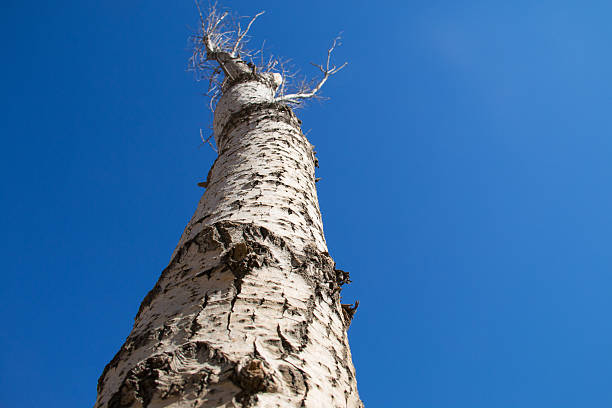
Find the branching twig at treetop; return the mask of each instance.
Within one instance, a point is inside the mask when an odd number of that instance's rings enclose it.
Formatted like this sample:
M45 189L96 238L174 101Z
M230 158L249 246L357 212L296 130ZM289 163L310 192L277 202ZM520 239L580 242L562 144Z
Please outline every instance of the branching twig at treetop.
M239 21L238 24L237 38L235 43L230 54L232 57L236 57L238 55L236 55L239 50L239 46L241 42L249 31L252 25L256 19L260 16L265 13L265 11L261 11L261 12L255 15L250 21L245 31L241 33L241 29Z
M334 40L332 45L328 51L325 68L321 65L312 64L318 67L323 74L323 77L316 86L309 91L308 92L302 91L292 94L286 95L282 95L276 98L275 101L280 102L299 103L299 99L305 99L314 97L331 75L335 74L346 66L349 62L346 62L339 67L334 66L330 68L331 55L336 46L340 45L338 41L342 38L338 35Z
M208 94L211 98L210 104L213 111L217 100L222 94L227 81L231 82L246 74L273 73L275 88L274 102L294 105L298 105L305 99L319 97L318 93L330 76L335 74L346 66L346 62L339 67L331 64L331 56L336 47L340 45L340 35L335 38L327 53L327 58L324 65L313 64L322 72L323 76L316 84L310 86L305 79L292 93L286 94L288 85L297 73L286 68L287 62L271 56L264 63L263 46L260 50L252 51L246 48L247 36L255 20L265 12L260 12L250 19L243 31L239 20L236 27L230 27L227 23L229 12L219 10L216 3L211 4L206 18L202 13L198 0L195 0L200 20L200 31L192 37L194 44L194 50L190 62L190 67L200 75L198 79L207 79L209 83ZM255 55L261 59L260 64L255 63Z

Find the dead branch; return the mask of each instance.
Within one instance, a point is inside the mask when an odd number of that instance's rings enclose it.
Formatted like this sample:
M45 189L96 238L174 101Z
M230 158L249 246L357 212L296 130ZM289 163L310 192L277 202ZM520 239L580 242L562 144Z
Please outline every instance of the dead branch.
M315 97L315 96L331 75L335 74L344 68L348 63L347 61L339 67L334 66L330 67L331 56L334 49L339 46L341 37L337 36L334 40L332 45L328 51L325 67L321 65L312 64L320 69L323 74L323 78L311 89L308 91L302 89L296 93L285 95L281 95L275 98L275 102L283 102L296 104L300 103L301 100Z

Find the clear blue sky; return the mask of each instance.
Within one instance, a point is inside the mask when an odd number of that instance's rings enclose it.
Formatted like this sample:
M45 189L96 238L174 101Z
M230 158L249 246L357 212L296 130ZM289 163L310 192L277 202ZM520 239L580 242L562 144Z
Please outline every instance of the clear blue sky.
M291 58L306 74L317 74L308 63L321 61L332 38L341 30L345 40L335 57L350 64L323 88L328 101L314 103L298 112L321 160L319 194L329 248L339 267L351 272L354 282L344 293L346 301L362 301L349 333L361 396L367 407L466 408L612 407L612 248L612 111L611 3L607 1L228 1L224 4L245 15L267 10L253 29L254 45L265 39L270 52ZM97 377L128 335L139 304L165 266L203 191L195 185L205 177L215 154L200 143L199 130L212 122L202 88L186 70L189 28L198 23L192 1L3 1L0 16L1 65L0 148L0 211L2 275L0 286L0 407L88 407L94 403Z

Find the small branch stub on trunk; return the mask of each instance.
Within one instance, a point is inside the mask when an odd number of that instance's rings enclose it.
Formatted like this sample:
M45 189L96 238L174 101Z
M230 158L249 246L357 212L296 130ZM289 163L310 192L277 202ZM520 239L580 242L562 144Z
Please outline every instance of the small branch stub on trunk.
M341 304L347 328L351 325L350 324L354 316L359 305L359 301L358 300L353 304Z

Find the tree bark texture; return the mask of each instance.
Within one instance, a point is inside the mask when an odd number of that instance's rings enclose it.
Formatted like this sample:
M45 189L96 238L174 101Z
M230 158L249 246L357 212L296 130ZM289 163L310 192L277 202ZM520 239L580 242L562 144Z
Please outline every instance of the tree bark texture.
M95 408L143 407L361 407L346 331L351 318L340 303L340 289L349 276L337 268L327 251L315 187L315 158L313 148L300 130L300 122L289 107L274 102L275 79L269 74L244 73L226 88L215 110L214 129L219 154L208 175L207 188L166 269L139 309L132 332L100 377Z

